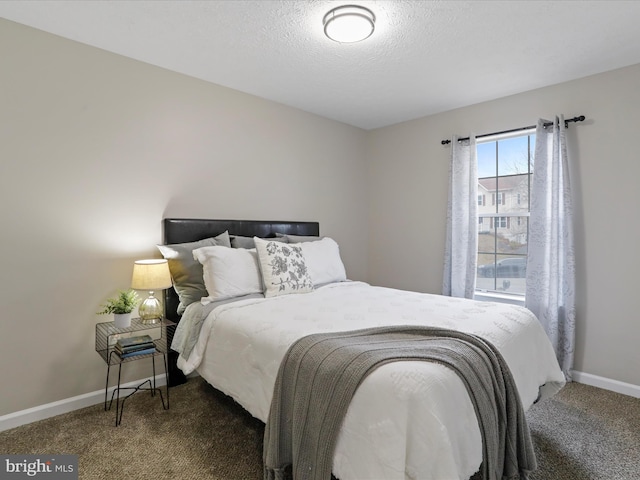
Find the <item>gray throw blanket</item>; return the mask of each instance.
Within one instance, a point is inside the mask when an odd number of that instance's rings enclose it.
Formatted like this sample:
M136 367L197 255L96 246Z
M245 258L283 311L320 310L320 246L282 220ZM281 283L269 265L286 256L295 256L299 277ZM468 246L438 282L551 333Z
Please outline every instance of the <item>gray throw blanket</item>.
M483 448L482 477L487 480L526 479L528 472L538 468L528 427L515 382L505 361L494 346L477 336L440 328L406 326L374 328L348 332L310 335L299 340L291 346L280 366L264 436L264 480L327 480L331 478L332 460L339 430L353 395L364 378L376 368L389 362L413 360L437 362L453 370L463 382L474 406L482 437Z

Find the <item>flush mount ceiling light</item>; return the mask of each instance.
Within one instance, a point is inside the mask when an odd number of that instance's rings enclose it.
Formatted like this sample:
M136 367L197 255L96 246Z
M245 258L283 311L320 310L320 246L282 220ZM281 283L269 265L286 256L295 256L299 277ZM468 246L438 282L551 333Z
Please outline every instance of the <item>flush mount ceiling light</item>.
M374 32L375 19L375 15L367 8L355 5L342 5L331 10L323 17L324 32L330 39L340 43L352 43L361 41L369 37Z

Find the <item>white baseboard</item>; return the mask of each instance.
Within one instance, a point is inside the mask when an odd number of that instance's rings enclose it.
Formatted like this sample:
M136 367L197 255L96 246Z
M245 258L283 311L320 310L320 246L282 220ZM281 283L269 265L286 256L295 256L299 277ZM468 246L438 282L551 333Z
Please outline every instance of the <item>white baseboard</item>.
M5 415L0 417L0 431L6 430L37 421L79 409L98 404L103 403L105 398L105 389L100 390L58 401L24 410ZM147 380L152 380L153 376L147 379L137 380L121 385L121 388L128 387L134 387L142 383ZM156 377L156 386L158 387L166 385L166 374L158 374ZM107 394L110 395L116 386L108 388Z
M24 410L5 415L0 417L0 431L6 430L86 407L102 403L105 397L104 389L96 391ZM578 371L572 371L573 381L631 396L640 399L640 386L627 383ZM156 378L156 386L162 386L166 385L166 374L158 374ZM133 387L148 379L142 379L123 384L122 387ZM187 377L191 378L199 375L195 372ZM115 387L110 387L108 393L109 396Z
M623 382L578 371L572 371L572 377L574 381L584 384L608 390L637 398L640 398L640 386Z

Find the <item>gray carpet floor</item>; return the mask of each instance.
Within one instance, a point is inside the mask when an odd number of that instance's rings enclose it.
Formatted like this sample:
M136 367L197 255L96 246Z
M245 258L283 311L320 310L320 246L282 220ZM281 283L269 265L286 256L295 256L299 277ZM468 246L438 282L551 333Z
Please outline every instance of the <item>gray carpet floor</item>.
M152 397L147 393L139 393L127 400L121 427L114 427L115 411L104 411L102 404L93 406L0 433L0 454L78 454L80 478L90 480L134 479L227 480L262 479L261 452L263 424L252 417L230 399L212 388L197 376L185 384L171 389L171 408L163 411L159 397ZM568 385L556 396L533 406L527 414L538 458L539 467L531 480L640 480L640 399L574 383Z

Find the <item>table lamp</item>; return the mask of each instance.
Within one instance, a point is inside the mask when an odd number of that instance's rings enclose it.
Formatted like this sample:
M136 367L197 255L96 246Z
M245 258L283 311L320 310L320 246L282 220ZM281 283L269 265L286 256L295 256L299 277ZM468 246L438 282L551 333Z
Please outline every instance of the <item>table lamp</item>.
M137 290L148 290L149 294L148 298L144 300L138 309L139 316L142 324L152 324L159 323L163 317L163 309L159 300L154 297L154 291L170 288L172 284L168 263L166 259L135 260L132 278L131 288Z

